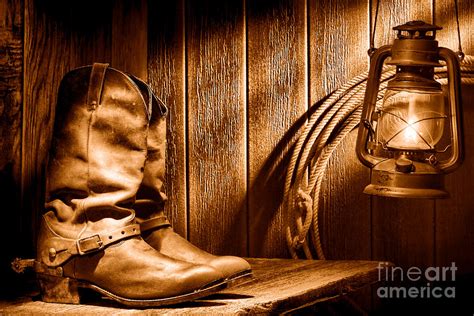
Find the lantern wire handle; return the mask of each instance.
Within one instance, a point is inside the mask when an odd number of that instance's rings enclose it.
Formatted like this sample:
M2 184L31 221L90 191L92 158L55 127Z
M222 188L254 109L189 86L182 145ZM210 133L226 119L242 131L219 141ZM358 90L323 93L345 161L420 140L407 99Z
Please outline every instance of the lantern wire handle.
M458 41L458 53L457 51L458 58L461 62L464 58L464 54L462 50L461 42L460 27L458 9L458 0L454 0L455 8L456 21L457 25Z
M376 51L374 42L375 40L375 36L377 21L379 9L379 6L380 0L377 0L376 9L375 13L374 22L371 35L370 42L370 47L367 53L370 56Z

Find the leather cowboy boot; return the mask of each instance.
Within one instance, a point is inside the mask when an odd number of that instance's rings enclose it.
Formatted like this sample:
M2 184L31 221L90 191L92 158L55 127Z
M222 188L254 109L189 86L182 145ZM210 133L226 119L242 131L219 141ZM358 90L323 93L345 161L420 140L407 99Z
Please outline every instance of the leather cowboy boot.
M173 258L197 264L207 264L222 272L228 283L235 284L247 278L252 275L251 267L244 259L233 256L216 256L198 248L173 231L170 223L164 213L164 205L167 198L163 190L163 183L165 175L166 127L166 118L159 109L166 108L159 99L154 99L152 113L147 141L147 149L148 153L145 167L143 180L138 191L134 208L137 215L137 220L140 224L142 235L146 242L161 253ZM143 89L145 84L135 78L138 85Z
M42 292L43 300L49 302L79 303L78 288L89 288L109 298L129 306L157 306L177 303L204 296L225 287L221 273L209 266L193 264L168 257L155 250L141 238L139 225L135 222L135 213L132 208L138 188L142 180L147 148L146 140L151 112L151 93L139 89L129 76L104 64L95 64L71 71L64 78L60 86L52 146L50 153L47 177L47 195L46 212L43 217L37 247L37 259L34 265ZM153 116L160 116L159 112Z

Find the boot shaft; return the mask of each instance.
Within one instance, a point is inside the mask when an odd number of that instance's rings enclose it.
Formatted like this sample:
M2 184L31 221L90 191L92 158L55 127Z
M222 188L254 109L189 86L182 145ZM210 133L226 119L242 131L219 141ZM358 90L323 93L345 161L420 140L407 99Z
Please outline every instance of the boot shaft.
M106 221L108 227L124 225L134 219L134 212L130 207L134 203L136 194L142 180L147 148L147 136L148 126L151 115L151 107L148 102L149 96L146 92L141 91L130 77L119 71L102 64L95 64L70 71L63 79L59 89L54 131L47 172L46 209L54 212L47 217L54 219L52 224L58 233L66 237L76 238L87 231L91 233L99 231Z
M149 125L149 130L147 140L147 158L145 164L143 179L141 184L137 193L137 200L134 206L137 216L139 220L144 219L152 218L163 214L163 208L167 197L164 191L164 185L166 169L166 141L167 125L166 116L168 109L161 100L151 93L152 112ZM133 78L142 92L148 88L147 84L136 78Z

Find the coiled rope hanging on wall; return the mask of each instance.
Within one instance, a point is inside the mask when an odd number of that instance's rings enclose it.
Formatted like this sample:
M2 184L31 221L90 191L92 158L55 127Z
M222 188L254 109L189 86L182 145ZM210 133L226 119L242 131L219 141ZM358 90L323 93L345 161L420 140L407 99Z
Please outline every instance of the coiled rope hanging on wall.
M287 214L286 240L291 256L295 259L299 258L300 248L308 260L313 258L310 246L312 244L319 259L325 259L320 237L318 217L319 213L319 199L322 183L330 157L339 144L352 130L358 126L360 120L368 73L367 72L352 79L330 95L317 109L310 117L296 143L287 171L285 183L283 209ZM474 57L466 55L461 64L461 76L463 84L474 84ZM388 81L395 76L395 68L386 65L383 69L377 101L381 103ZM437 69L435 77L441 84L446 84L446 67ZM311 243L307 239L310 234Z

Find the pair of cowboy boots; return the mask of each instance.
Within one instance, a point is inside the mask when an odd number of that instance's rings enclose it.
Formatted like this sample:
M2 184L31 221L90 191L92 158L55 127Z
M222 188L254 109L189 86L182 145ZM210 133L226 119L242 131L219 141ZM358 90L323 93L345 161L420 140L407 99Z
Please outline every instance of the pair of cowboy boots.
M100 63L73 70L64 77L60 85L52 145L48 162L46 212L43 216L37 244L37 258L34 263L44 302L80 303L79 288L89 288L109 298L129 306L156 306L179 303L208 295L226 287L229 282L249 276L252 270L245 260L231 256L214 256L194 246L174 232L163 211L166 198L162 190L165 171L166 123L165 117L167 109L153 94L145 82Z

